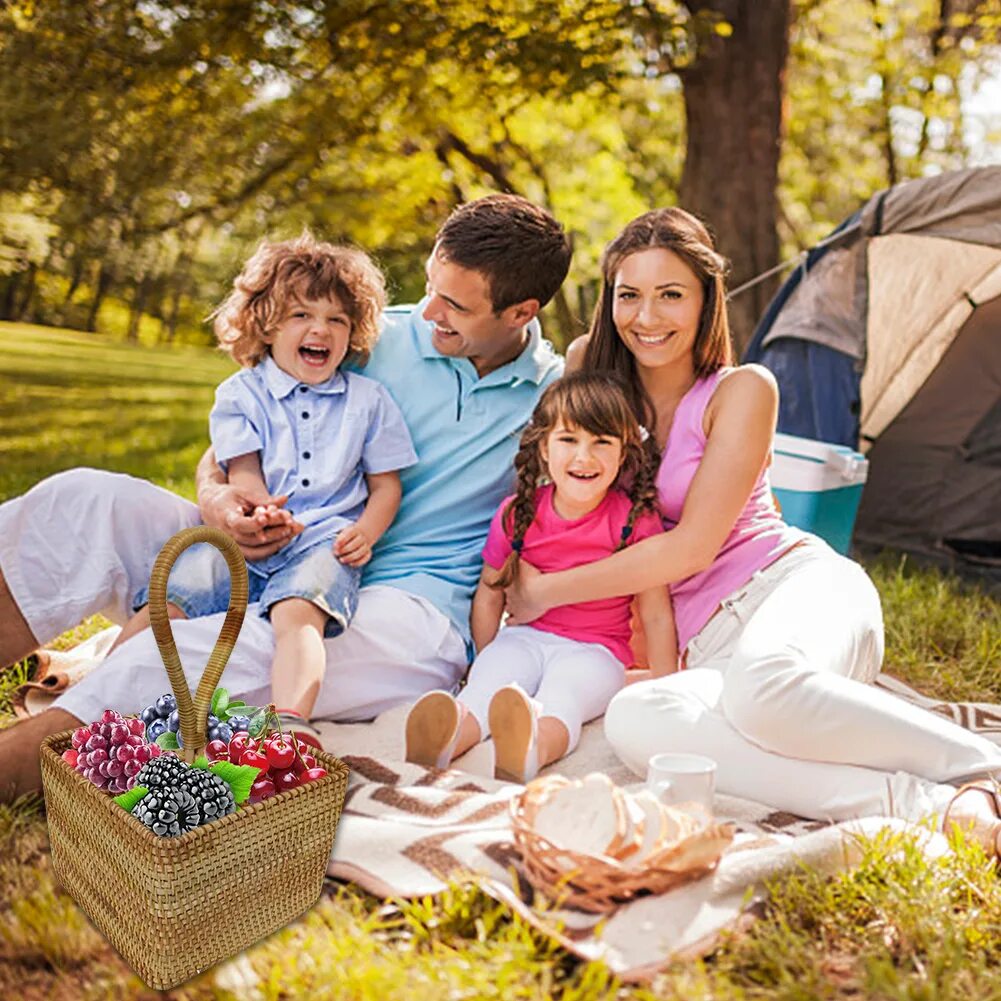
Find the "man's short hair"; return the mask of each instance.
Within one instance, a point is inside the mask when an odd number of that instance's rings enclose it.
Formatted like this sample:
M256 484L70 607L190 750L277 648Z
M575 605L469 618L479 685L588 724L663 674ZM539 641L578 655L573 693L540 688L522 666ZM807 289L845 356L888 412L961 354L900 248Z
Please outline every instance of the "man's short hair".
M508 194L497 194L484 197L460 206L449 217L436 236L436 251L444 260L483 274L489 283L493 310L497 314L512 305L530 299L537 299L541 307L549 302L561 286L568 272L572 253L570 242L562 226L548 211L522 197Z

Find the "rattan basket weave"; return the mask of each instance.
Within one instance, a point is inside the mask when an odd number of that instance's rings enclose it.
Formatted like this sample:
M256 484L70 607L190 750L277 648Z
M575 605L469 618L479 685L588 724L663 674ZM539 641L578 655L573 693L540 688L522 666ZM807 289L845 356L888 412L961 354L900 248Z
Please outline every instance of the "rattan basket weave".
M41 762L53 866L61 883L96 926L149 987L167 990L279 929L314 905L319 897L347 787L348 769L341 761L320 751L315 756L328 775L173 838L158 837L60 758L71 743L71 730L50 736L42 745ZM150 611L153 630L178 703L185 757L190 761L203 750L210 700L240 630L247 603L247 568L237 546L223 533L205 526L182 531L166 543L155 564L150 583ZM166 615L166 582L172 564L183 550L196 542L210 542L222 551L231 570L231 596L225 622L193 700L188 689Z
M708 874L715 868L723 851L731 844L735 831L733 824L700 823L679 809L670 808L680 822L678 836L668 845L646 858L641 865L630 865L617 858L587 854L554 843L535 831L535 817L542 806L567 780L558 775L535 779L511 803L510 811L514 840L521 853L525 876L534 887L561 906L568 906L593 913L604 913L641 896L661 893Z

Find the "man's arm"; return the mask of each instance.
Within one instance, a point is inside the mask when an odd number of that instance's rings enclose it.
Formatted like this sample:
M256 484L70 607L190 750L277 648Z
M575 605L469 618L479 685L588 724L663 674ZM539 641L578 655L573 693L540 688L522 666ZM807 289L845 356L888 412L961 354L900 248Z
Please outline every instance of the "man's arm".
M333 551L339 560L346 565L357 567L363 566L371 559L373 546L390 526L398 511L402 495L400 476L396 470L382 473L365 475L369 495L363 512L355 523L344 528L338 535L334 543Z
M279 550L294 536L304 530L283 507L288 496L269 497L265 494L263 508L259 496L248 496L237 486L228 482L225 474L216 461L214 451L210 446L199 461L196 471L196 485L199 509L204 524L223 530L234 539L247 559L252 561L266 558Z
M495 638L499 630L504 607L504 592L491 586L500 572L485 564L473 599L471 613L471 633L477 654Z

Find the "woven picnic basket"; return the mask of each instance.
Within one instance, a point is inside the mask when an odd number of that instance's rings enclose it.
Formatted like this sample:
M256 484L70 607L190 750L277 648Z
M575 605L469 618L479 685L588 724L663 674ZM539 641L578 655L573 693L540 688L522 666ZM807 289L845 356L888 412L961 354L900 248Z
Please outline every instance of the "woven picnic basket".
M641 896L662 893L711 873L735 835L733 824L704 823L680 808L668 807L678 821L679 836L668 845L644 859L641 865L631 866L617 858L587 854L552 842L535 830L535 817L545 803L567 780L560 775L534 779L511 803L510 811L514 840L521 853L524 874L533 887L561 905L593 913L604 913Z
M53 867L64 888L148 986L167 990L279 929L313 906L319 897L347 787L348 769L339 759L319 751L314 756L329 774L173 838L157 836L60 757L71 744L71 729L47 738L40 752ZM190 763L203 751L210 700L238 636L246 609L248 590L247 567L235 542L218 530L198 526L178 533L164 545L151 574L149 606L152 628L177 701L184 749L177 753ZM166 585L171 566L184 548L205 541L223 551L231 573L231 596L224 624L193 699L187 686L167 616Z

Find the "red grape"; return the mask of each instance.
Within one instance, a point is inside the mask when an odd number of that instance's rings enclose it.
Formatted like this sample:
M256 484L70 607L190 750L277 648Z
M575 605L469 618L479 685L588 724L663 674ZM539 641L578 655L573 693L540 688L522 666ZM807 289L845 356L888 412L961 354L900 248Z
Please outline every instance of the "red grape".
M74 731L71 740L73 748L78 749L82 748L89 740L93 735L91 730L87 727L81 727Z

